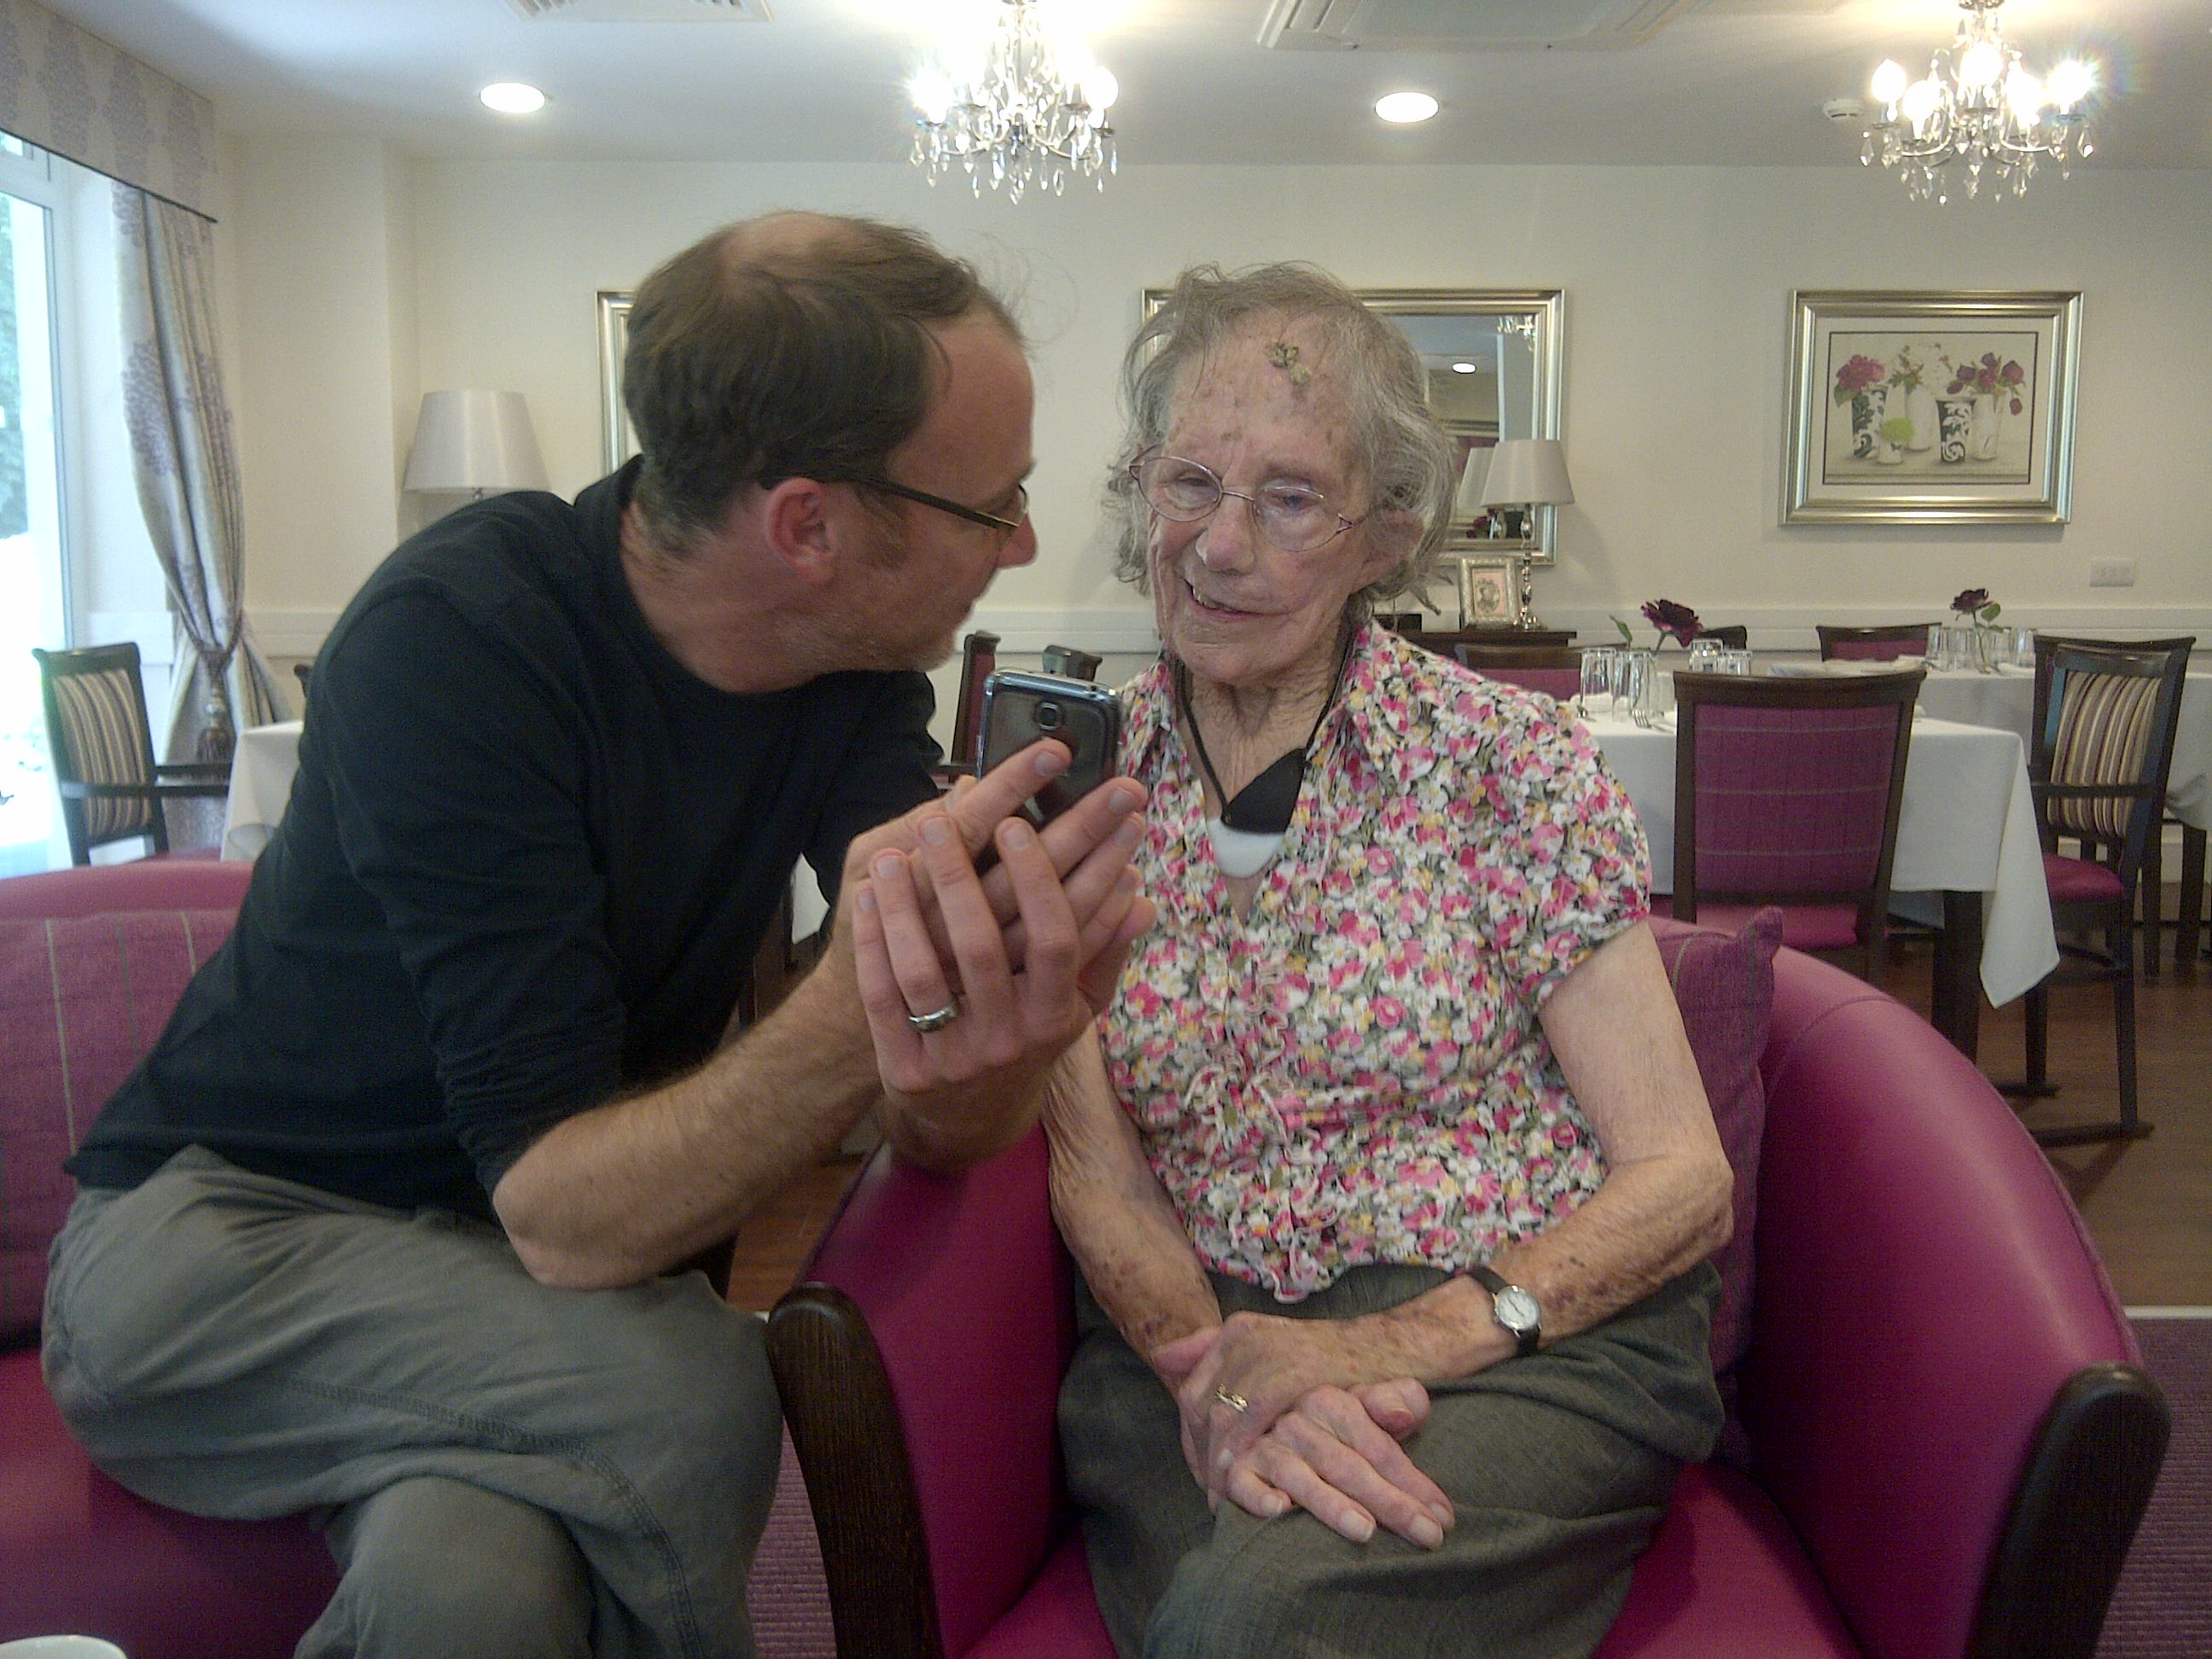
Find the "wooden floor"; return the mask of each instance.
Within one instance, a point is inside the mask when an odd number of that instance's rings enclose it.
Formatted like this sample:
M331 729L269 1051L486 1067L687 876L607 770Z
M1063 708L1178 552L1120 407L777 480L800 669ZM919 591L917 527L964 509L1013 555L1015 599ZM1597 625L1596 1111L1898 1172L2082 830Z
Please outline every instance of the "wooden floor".
M2051 1152L2048 1156L2082 1214L2124 1304L2212 1306L2212 959L2175 972L2169 951L2162 977L2138 987L2140 1114L2155 1127L2148 1139ZM766 1310L792 1282L812 1242L830 1218L857 1161L842 1158L801 1181L750 1221L738 1240L731 1297L740 1306ZM2106 988L2078 988L2053 992L2051 1071L2061 1091L2053 1100L2031 1103L2023 1115L2031 1126L2112 1116L2118 1110L2112 1001ZM2022 1013L2018 1005L1984 1015L1981 1061L1984 1073L2000 1081L2023 1074ZM1918 1011L1927 1009L1928 958L1923 949L1892 966L1885 987Z

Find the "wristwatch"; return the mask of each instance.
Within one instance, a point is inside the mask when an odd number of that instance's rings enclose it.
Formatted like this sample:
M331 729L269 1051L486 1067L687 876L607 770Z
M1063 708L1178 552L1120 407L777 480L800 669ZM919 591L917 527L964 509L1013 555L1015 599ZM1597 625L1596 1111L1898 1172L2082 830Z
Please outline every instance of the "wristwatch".
M1527 1357L1537 1352L1541 1338L1540 1310L1534 1296L1523 1287L1510 1283L1486 1264L1472 1264L1462 1271L1488 1290L1492 1298L1492 1316L1497 1324L1516 1340L1518 1357Z

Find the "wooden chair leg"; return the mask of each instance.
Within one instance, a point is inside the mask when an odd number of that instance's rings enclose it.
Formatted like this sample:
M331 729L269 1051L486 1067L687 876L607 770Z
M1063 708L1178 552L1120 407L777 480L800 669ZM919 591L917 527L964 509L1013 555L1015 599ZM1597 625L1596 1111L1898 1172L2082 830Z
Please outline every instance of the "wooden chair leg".
M2155 981L2159 978L2163 902L2163 838L2160 823L2154 820L2140 875L2142 933L2141 972L2146 980Z
M2205 895L2208 831L2185 824L2182 828L2182 857L2174 951L2175 966L2195 961L2202 949L2212 955L2212 950L2200 945L2200 926L2205 918Z
M2026 994L2026 1082L2023 1092L2041 1095L2051 1092L2048 1079L2049 991L2046 985L2039 984Z
M2121 1133L2130 1138L2137 1133L2136 1022L2133 975L2124 972L2113 980Z

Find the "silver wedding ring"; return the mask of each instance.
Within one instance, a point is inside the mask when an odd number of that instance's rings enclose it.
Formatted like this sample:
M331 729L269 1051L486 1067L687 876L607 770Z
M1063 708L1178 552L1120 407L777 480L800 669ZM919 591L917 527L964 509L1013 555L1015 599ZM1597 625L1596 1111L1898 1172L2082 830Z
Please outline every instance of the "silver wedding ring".
M910 1012L906 1016L908 1024L918 1034L928 1034L941 1030L954 1022L959 1012L957 1000L930 1013L918 1015Z
M1243 1395L1223 1388L1217 1388L1213 1395L1218 1401L1241 1414L1249 1411L1249 1401Z

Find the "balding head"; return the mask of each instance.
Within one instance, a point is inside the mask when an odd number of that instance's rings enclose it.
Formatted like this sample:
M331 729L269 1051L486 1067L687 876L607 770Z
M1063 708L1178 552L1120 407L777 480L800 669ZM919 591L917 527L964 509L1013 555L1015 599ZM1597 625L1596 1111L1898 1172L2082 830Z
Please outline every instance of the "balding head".
M945 256L916 232L864 219L787 210L721 228L669 260L640 285L632 307L623 392L645 459L636 497L655 544L673 552L718 520L736 490L798 476L849 483L881 476L887 455L920 427L932 396L936 327L980 312L1019 340L1018 325L968 263Z

